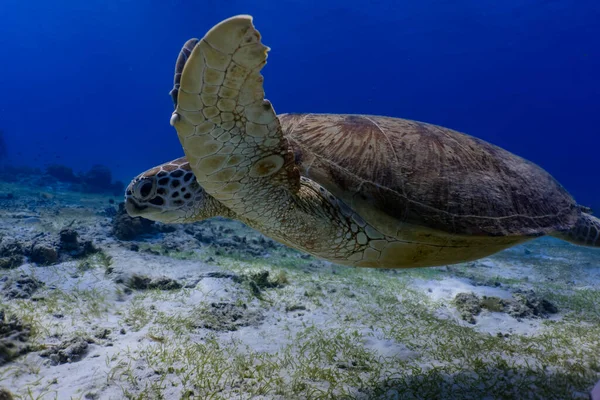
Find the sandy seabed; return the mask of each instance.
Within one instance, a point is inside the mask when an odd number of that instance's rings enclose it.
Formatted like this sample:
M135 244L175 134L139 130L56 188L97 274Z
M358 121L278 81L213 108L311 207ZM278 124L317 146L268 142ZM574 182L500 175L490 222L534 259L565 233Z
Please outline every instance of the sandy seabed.
M158 224L133 227L123 235L125 217L118 212L117 198L0 182L0 389L1 399L177 399L585 399L600 374L600 251L576 247L553 239L542 238L476 262L436 268L405 270L357 269L333 265L288 249L237 222L219 218L190 225L165 226Z

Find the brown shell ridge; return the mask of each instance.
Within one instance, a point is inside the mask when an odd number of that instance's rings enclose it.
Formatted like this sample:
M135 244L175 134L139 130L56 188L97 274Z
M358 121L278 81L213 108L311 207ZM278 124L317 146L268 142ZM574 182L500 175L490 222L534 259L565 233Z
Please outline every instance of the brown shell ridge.
M495 217L493 216L483 216L471 214L463 215L454 214L416 201L409 198L404 194L384 186L375 182L369 181L364 179L345 168L333 162L318 154L313 152L314 157L322 162L336 167L355 178L363 182L358 189L362 188L363 183L369 183L381 189L403 197L407 201L411 203L431 210L432 211L443 213L450 216L462 218L470 218L493 219L501 220L502 219L518 217L521 218L535 219L552 217L557 214L551 214L535 216L530 216L523 214L515 214ZM314 161L311 164L305 167L305 171L310 172L310 168ZM562 211L569 211L573 209L573 207L565 207Z
M364 115L300 114L281 114L282 127L296 154L296 162L306 176L321 184L357 211L368 213L371 206L379 217L387 215L399 222L422 226L455 234L503 236L507 235L538 236L558 229L571 227L575 220L575 202L558 182L537 165L480 139L436 125L387 117Z
M378 123L373 119L368 116L362 116L373 124L381 133L386 139L393 154L397 164L399 167L401 164L398 155L393 147L392 142L388 136ZM400 181L400 188L403 193L399 193L390 189L392 191L405 199L410 202L411 201L406 194L405 185ZM389 188L376 184L383 190L387 190ZM374 182L368 182L375 184Z

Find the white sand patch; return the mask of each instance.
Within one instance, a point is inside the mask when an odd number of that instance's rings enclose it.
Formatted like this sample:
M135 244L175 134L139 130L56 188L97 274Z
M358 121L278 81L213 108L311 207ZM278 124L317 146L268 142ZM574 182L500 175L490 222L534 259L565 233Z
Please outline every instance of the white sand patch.
M429 280L415 279L411 286L414 288L418 288L428 295L434 301L442 301L450 302L459 293L467 292L472 292L479 296L493 296L509 300L512 296L510 292L504 289L486 286L477 286L472 284L468 279L458 278L447 278L442 280Z
M464 326L472 326L475 330L495 335L499 333L519 334L524 335L539 333L544 329L543 323L544 319L517 319L503 312L495 312L484 309L475 317L477 322L473 325L461 319L460 314L455 307L449 305L458 293L473 293L481 298L485 296L503 299L512 299L512 293L504 288L474 285L468 279L460 278L446 278L441 280L427 280L417 279L413 280L413 286L421 289L432 301L442 302L443 306L436 310L436 315L441 318L454 320L455 322ZM549 320L558 320L562 317L558 314L550 316Z

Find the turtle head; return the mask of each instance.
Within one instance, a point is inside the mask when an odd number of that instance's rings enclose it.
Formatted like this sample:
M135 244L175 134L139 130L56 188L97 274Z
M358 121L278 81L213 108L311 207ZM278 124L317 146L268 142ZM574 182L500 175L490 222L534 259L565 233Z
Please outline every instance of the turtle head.
M188 162L184 157L153 168L139 175L131 181L126 190L125 197L125 208L130 217L142 217L150 220L168 223L182 223L193 222L221 215L227 214L224 206L204 191L197 182Z

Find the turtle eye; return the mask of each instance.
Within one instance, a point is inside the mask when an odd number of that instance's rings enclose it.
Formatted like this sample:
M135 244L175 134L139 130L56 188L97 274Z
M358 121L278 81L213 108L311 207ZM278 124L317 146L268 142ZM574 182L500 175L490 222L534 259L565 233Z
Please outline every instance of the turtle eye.
M152 181L144 179L144 180L139 181L136 185L134 190L136 195L139 199L144 200L148 199L153 193L154 186L152 182Z

